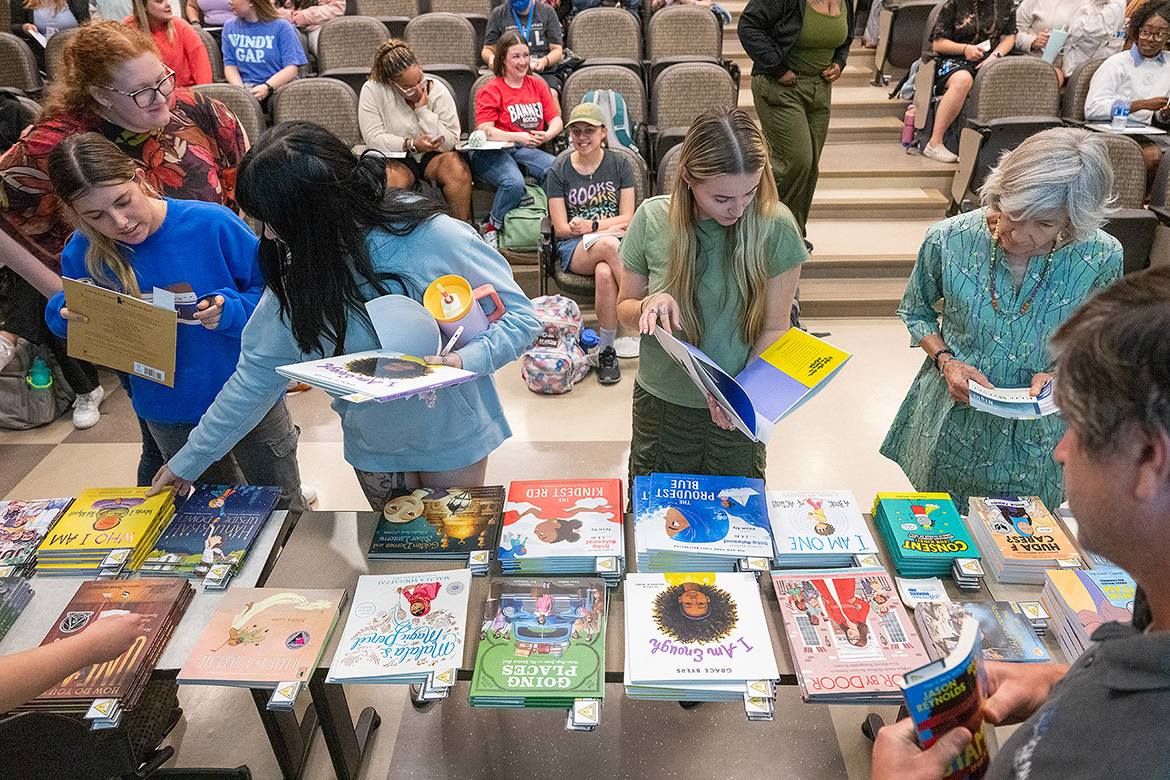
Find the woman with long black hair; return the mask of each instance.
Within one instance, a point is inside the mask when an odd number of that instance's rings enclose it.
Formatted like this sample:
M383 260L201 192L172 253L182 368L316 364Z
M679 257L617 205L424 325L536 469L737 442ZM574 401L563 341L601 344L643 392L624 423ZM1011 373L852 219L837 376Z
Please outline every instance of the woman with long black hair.
M260 250L260 268L268 287L244 332L241 359L235 371L181 451L155 476L155 489L170 484L184 485L238 440L288 384L275 368L296 362L375 349L380 346L364 309L365 302L387 294L403 294L420 301L427 285L444 274L459 274L474 286L493 285L505 307L503 316L465 345L442 358L430 355L425 359L479 373L478 379L438 391L431 404L418 396L382 404L356 404L337 397L332 406L342 419L346 459L355 469L372 508L380 510L397 487L483 485L488 454L511 435L491 375L531 343L539 326L531 303L516 284L506 261L483 243L469 226L441 214L434 202L386 186L384 160L378 155L355 156L344 142L317 125L296 121L268 130L240 165L236 191L244 210L266 224ZM394 349L425 356L435 345L402 343Z

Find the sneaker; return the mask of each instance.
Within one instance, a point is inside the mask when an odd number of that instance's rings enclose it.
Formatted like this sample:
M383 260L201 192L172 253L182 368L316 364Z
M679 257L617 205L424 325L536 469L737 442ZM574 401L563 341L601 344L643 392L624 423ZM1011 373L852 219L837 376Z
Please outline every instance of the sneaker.
M306 504L312 505L318 500L318 493L314 487L307 483L301 483L300 489Z
M0 336L0 369L7 365L14 355L16 350L16 345L4 336Z
M597 375L599 383L606 385L615 384L619 382L621 378L621 374L616 352L613 347L607 347L600 352L598 362Z
M73 405L73 423L76 429L86 429L95 425L100 419L100 404L104 398L104 389L99 385L95 390L85 394L77 395Z
M923 150L923 155L934 160L944 163L957 163L959 159L958 155L951 152L943 146L935 146L927 144Z
M484 225L484 231L482 237L485 243L490 247L498 250L499 244L498 229L493 225L489 223Z

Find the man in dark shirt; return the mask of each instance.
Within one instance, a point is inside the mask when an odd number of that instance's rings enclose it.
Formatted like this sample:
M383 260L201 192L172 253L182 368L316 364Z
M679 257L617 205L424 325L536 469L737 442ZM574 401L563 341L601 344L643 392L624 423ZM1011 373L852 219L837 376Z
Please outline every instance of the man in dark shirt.
M563 31L555 9L540 0L507 0L494 8L488 22L481 57L488 67L492 68L493 48L500 35L509 30L516 30L528 43L533 73L540 76L553 92L557 100L564 82L556 75L556 65L563 59Z
M994 758L987 779L1052 780L1067 778L1170 777L1170 579L1164 575L1170 555L1170 267L1127 276L1086 303L1053 337L1050 346L1058 356L1057 400L1069 428L1053 455L1064 466L1066 490L1084 548L1110 559L1127 571L1139 585L1134 624L1105 623L1092 634L1093 643L1072 667L987 662L989 696L984 705L985 718L996 726L1023 722ZM925 751L919 750L910 718L880 729L873 752L873 780L936 780L943 777L972 736L965 728L954 729Z

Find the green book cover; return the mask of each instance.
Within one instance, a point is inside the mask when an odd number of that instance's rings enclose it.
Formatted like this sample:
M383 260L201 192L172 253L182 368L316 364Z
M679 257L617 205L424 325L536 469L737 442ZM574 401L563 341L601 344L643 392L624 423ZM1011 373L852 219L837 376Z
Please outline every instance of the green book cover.
M891 547L898 547L892 553L896 559L915 560L942 558L981 558L980 554L949 495L945 493L879 493L876 502L875 518L890 533L884 533Z
M602 698L604 689L605 657L606 589L601 578L499 578L491 583L470 691L472 705L547 707L569 707L576 698Z

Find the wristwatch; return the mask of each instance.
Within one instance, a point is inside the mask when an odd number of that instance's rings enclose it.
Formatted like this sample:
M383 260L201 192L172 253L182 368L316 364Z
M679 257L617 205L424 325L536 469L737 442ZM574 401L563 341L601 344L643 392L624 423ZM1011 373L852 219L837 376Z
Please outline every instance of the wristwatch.
M599 228L599 222L597 219L593 219L592 222L592 230L593 232L597 232Z

